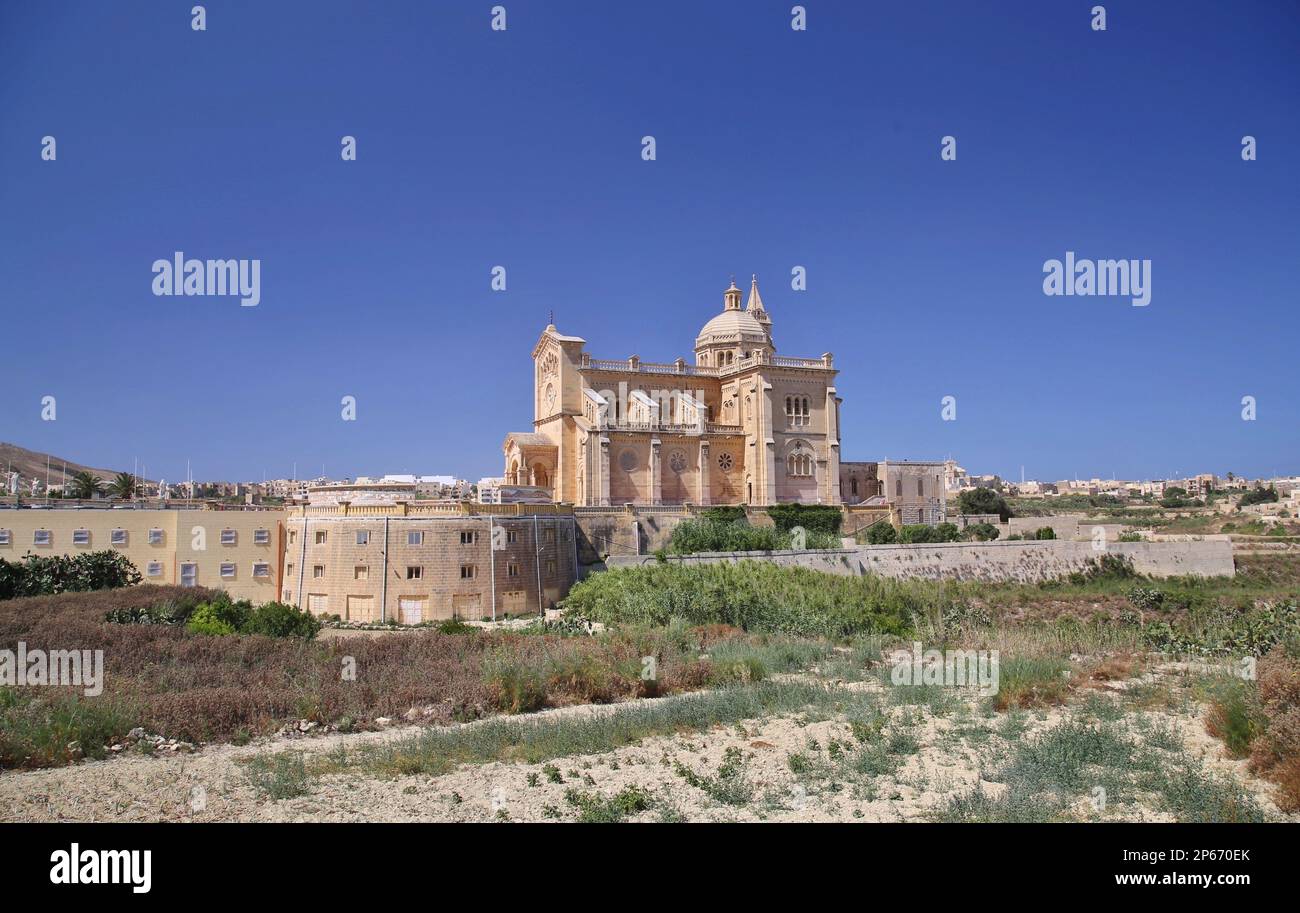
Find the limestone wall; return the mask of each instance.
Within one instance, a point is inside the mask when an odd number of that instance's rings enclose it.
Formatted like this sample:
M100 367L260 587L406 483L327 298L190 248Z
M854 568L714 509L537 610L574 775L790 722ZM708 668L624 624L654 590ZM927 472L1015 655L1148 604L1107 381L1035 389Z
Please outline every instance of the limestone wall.
M1219 540L1200 540L1180 542L1109 543L1105 553L1094 551L1091 541L1048 540L1040 541L863 546L850 549L799 552L715 553L668 557L669 561L685 564L761 559L787 566L802 566L825 572L848 574L872 573L885 577L1034 582L1057 578L1086 567L1090 560L1106 553L1127 556L1139 573L1160 577L1183 575L1202 576L1231 576L1235 573L1230 542ZM646 564L656 560L652 555L611 557L606 564L611 568Z

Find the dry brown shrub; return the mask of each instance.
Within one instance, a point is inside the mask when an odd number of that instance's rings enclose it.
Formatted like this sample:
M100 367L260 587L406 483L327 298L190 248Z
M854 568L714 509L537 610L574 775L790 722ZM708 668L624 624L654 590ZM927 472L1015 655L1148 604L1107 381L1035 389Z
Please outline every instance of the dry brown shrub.
M1268 722L1266 731L1251 745L1251 768L1279 785L1278 805L1285 811L1300 811L1300 661L1287 655L1279 645L1260 661L1257 669L1260 700Z

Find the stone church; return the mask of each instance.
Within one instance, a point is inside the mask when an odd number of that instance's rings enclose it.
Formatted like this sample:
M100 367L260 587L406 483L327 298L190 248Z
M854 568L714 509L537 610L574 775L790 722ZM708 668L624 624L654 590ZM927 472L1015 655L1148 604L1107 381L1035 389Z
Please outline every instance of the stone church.
M754 278L745 304L734 280L725 292L722 311L706 321L695 340L693 361L643 362L636 355L622 360L596 359L584 350L585 339L562 334L549 324L534 347L534 429L509 434L505 441L505 485L530 485L548 489L552 500L584 506L715 504L841 503L840 408L831 353L811 359L778 355L771 320Z

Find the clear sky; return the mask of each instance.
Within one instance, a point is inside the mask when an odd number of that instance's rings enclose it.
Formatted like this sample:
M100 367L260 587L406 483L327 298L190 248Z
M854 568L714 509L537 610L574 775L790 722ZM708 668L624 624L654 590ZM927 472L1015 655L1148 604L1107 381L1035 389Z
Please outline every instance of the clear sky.
M585 337L594 357L685 358L733 273L743 288L757 272L781 355L835 354L843 413L843 459L956 458L971 471L1043 478L1300 471L1300 5L1293 2L1109 2L1106 32L1091 30L1091 2L807 2L807 31L791 30L790 2L505 2L507 31L490 30L491 2L207 2L207 31L193 32L186 2L0 2L0 439L102 467L146 462L151 478L224 478L344 476L401 472L499 475L504 434L531 424L531 349L553 308L560 331ZM155 297L151 264L174 255L261 260L261 304L244 309L233 297ZM1151 260L1152 303L1134 308L1127 297L1046 297L1042 264L1071 250L1081 258ZM342 396L357 397L357 422L340 419ZM957 161L940 160L942 136L957 137ZM341 160L341 136L357 137L357 161ZM1242 161L1242 136L1256 136L1259 160ZM492 266L507 267L507 291L491 291ZM956 396L957 421L942 421L941 398ZM56 397L57 420L42 421L41 397ZM1256 397L1257 420L1242 421L1242 396ZM807 291L791 290L793 267L807 268ZM656 137L657 160L642 160L644 135ZM55 162L40 157L45 135L57 139Z

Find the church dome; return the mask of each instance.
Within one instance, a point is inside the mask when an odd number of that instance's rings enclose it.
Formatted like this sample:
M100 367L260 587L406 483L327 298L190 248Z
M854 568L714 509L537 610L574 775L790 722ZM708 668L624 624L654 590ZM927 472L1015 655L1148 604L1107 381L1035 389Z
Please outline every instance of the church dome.
M739 310L725 310L708 321L701 330L696 341L696 348L715 343L751 342L757 344L764 344L767 340L765 328L752 313Z

